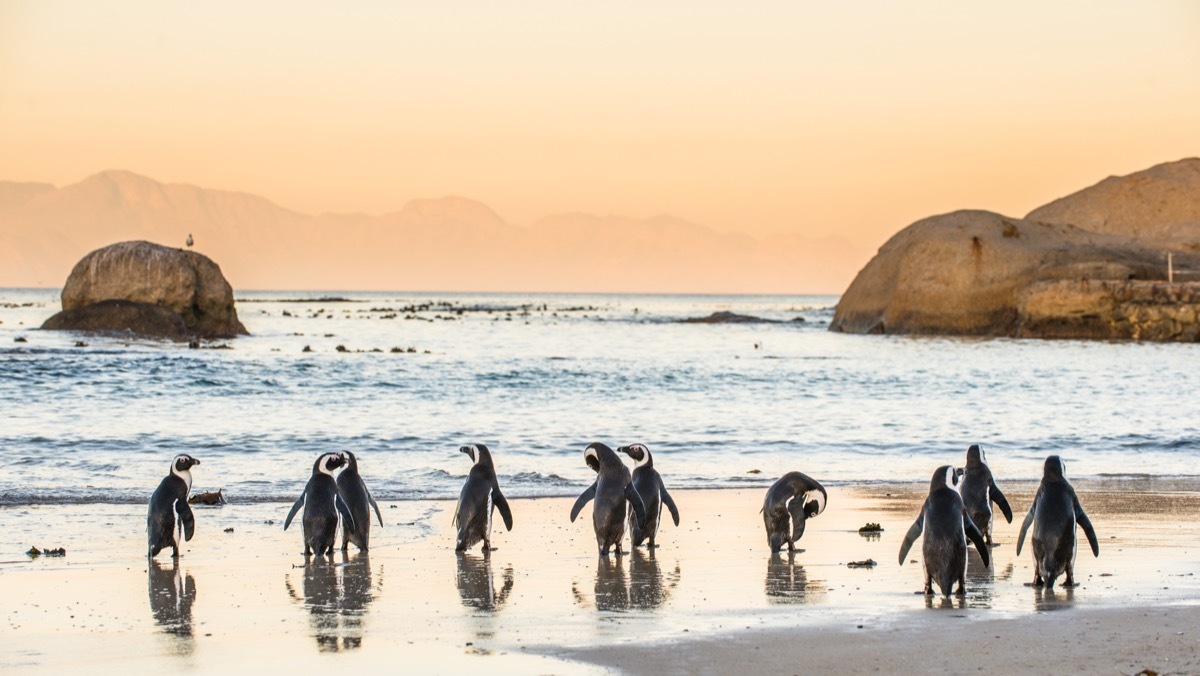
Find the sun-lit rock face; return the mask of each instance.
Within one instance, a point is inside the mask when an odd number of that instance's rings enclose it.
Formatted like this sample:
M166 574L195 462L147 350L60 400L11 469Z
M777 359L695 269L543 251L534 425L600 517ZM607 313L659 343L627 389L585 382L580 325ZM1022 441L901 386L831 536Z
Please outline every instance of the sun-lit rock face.
M918 221L893 236L858 275L841 298L830 327L834 332L865 333L1173 340L1196 340L1196 303L1200 283L1200 185L1200 160L1186 160L1125 177L1110 179L1017 219L983 211L959 211ZM1168 284L1168 251L1177 274L1173 284Z
M106 301L121 301L164 308L178 315L184 328L184 335L160 335L169 338L225 338L248 333L237 318L232 289L215 263L201 254L142 241L117 243L91 252L75 265L62 291L63 312L48 321L44 328L75 330L111 330L158 335L157 327L170 326L171 322L153 321L142 331L130 317L146 317L161 314L127 305L116 304L94 307ZM87 318L86 326L72 326L71 317ZM105 317L112 317L111 326L107 325Z

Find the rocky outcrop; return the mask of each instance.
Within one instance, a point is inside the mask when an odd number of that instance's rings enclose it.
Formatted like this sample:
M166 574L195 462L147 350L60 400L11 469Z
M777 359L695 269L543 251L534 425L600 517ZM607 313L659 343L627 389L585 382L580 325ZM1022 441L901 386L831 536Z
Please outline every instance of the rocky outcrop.
M123 300L106 300L100 302L59 312L47 320L41 328L45 330L68 330L90 332L104 332L126 333L138 336L160 338L181 341L188 339L190 334L180 314L164 306Z
M91 252L75 265L62 291L63 311L42 325L46 329L97 331L125 331L144 336L176 339L197 338L227 338L247 333L236 314L232 289L215 263L201 254L142 241L121 242ZM165 315L163 311L178 317L178 322Z
M1200 160L1187 160L1119 179L1111 179L1034 211L1024 220L984 211L960 211L919 221L895 235L860 272L840 300L829 329L852 333L918 334L1196 341L1196 282L1185 281L1184 271L1200 271ZM1168 251L1180 277L1168 285Z

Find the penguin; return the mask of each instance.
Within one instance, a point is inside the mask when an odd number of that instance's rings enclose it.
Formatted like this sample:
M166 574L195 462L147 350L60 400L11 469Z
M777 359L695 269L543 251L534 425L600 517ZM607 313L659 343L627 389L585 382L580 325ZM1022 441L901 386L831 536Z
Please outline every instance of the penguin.
M899 564L903 565L912 544L924 531L923 548L925 578L924 595L933 596L932 582L937 581L944 597L949 597L954 584L958 584L957 595L965 595L965 580L967 565L967 538L973 543L986 567L990 565L990 553L983 536L968 514L958 490L963 474L963 469L946 465L938 468L932 478L929 492L920 514L905 535L899 554Z
M1012 523L1012 511L1006 498L997 485L986 461L986 455L979 445L971 445L967 451L966 463L960 489L960 493L968 513L976 527L982 532L988 545L993 546L992 534L993 516L991 505L992 501L997 505L1008 523Z
M807 518L812 518L823 512L827 502L827 493L821 484L803 473L793 471L784 475L769 488L765 497L762 511L769 546L772 553L779 552L785 543L789 552L795 552L795 544L803 536Z
M336 479L337 492L349 510L353 518L353 524L343 523L343 541L342 550L346 552L351 541L361 551L367 551L369 543L370 519L370 512L373 507L381 528L383 524L378 505L366 486L359 472L357 459L353 452L344 451L340 454L345 464L344 468Z
M500 489L489 449L483 444L472 444L460 447L459 451L470 456L474 464L462 489L453 520L457 529L456 552L463 552L482 540L484 554L493 550L490 539L492 523L493 508L499 511L507 530L511 532L513 520L509 504Z
M1035 568L1034 586L1053 587L1055 579L1065 572L1064 588L1074 587L1074 564L1077 546L1076 525L1082 527L1095 557L1099 555L1098 541L1092 524L1083 509L1073 488L1065 477L1065 463L1058 455L1051 455L1045 460L1043 477L1019 532L1016 554L1020 555L1027 530L1033 524L1032 538Z
M595 500L593 511L593 524L600 556L606 556L614 545L618 556L623 554L622 541L624 535L627 509L632 505L638 525L644 529L647 520L645 507L638 493L634 488L630 472L613 450L605 444L597 442L589 445L584 451L585 461L597 474L596 481L577 498L570 514L570 520L574 522L582 508L590 501Z
M163 478L150 499L147 518L148 558L152 559L167 546L173 549L172 557L178 559L181 539L189 542L194 535L195 525L194 516L188 502L188 497L192 484L191 467L201 464L199 460L187 454L179 454L174 457L171 463L169 473Z
M632 547L638 547L646 540L648 548L656 548L655 537L661 521L662 508L664 504L670 512L675 525L679 525L679 514L675 504L665 487L658 472L654 469L652 456L648 448L643 443L620 447L616 450L628 455L636 462L632 474L632 484L642 501L646 516L645 529L638 525L631 510L628 519Z
M293 505L286 518L284 525L285 532L300 508L304 505L303 526L305 548L304 555L308 557L315 553L318 557L331 555L334 547L339 514L345 524L344 528L354 531L353 517L346 504L338 494L334 471L346 463L341 453L323 453L314 463L311 476L302 494Z

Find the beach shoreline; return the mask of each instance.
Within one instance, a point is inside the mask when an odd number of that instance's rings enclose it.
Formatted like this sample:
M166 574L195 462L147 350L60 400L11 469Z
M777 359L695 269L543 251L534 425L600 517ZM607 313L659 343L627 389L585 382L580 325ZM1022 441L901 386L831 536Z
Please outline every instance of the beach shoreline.
M403 663L420 672L460 673L485 668L507 672L721 673L749 668L789 671L892 671L1035 670L1056 659L1054 670L1195 671L1200 610L1200 564L1196 563L1200 485L1176 478L1168 490L1146 491L1140 481L1081 482L1076 485L1101 541L1099 559L1083 548L1077 563L1078 589L1033 590L1030 555L1015 557L1016 534L1035 485L1002 483L1015 512L1012 525L997 520L993 568L972 558L966 598L923 597L919 546L902 567L896 560L900 540L925 496L922 484L831 486L827 512L811 521L794 557L769 555L759 513L761 489L683 490L674 493L682 525L663 524L658 549L598 558L588 510L574 524L567 519L572 499L510 498L515 524L509 533L496 521L491 554L453 552L452 500L383 502L384 527L374 529L370 555L351 553L304 565L298 529L281 530L288 504L234 504L196 509L197 531L176 568L164 553L148 567L144 555L144 505L48 505L0 508L9 530L0 537L0 598L7 599L0 669L21 671L86 667L102 673L179 665L201 672L265 666L300 670ZM67 548L67 557L30 559L19 555L31 546ZM878 537L863 537L856 529L870 520L885 527ZM847 562L875 560L875 567L849 568Z

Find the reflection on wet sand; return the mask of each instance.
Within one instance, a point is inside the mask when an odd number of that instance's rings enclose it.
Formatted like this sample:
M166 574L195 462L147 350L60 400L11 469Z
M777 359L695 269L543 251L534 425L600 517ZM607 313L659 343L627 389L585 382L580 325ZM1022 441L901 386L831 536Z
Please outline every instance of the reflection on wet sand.
M679 582L681 574L678 560L675 561L673 572L664 577L655 555L655 549L648 550L634 549L630 555L631 605L640 609L654 609L663 605Z
M289 575L285 580L289 593L295 600L303 602L310 615L310 621L318 649L324 652L355 649L361 646L363 634L363 617L374 596L371 571L368 554L364 551L351 556L343 551L341 564L336 564L329 558L315 557L305 565L303 575L303 599L297 594Z
M948 597L934 594L936 595L924 595L926 609L939 609L943 610L954 609L965 609L967 606L967 596L955 594Z
M994 567L996 563L993 553L992 566L985 567L977 551L973 548L969 548L966 581L969 607L976 608L991 608L995 599L995 580L1006 581L1011 579L1014 569L1014 565L1010 560L1001 571L996 571Z
M196 596L196 584L191 574L183 573L176 558L171 568L163 568L159 561L155 560L150 561L148 572L148 590L150 607L156 623L167 633L177 638L174 647L177 654L184 655L191 654L194 647L192 629L192 605Z
M777 551L769 557L765 582L765 592L770 603L785 604L813 602L823 596L826 590L824 585L818 581L810 582L803 566L795 563L796 552L784 554Z
M497 592L489 553L485 551L482 557L462 552L457 552L457 566L456 583L463 605L484 611L495 612L501 610L513 588L514 580L514 571L511 565L504 567L502 587Z
M621 612L632 610L653 610L663 605L679 582L680 568L677 560L672 572L664 577L653 550L646 552L636 549L627 555L629 562L629 573L624 568L626 556L609 557L603 556L598 559L594 588L593 603L596 610ZM576 583L571 590L578 605L587 605L587 599Z
M1057 587L1031 587L1035 590L1034 599L1034 610L1039 611L1051 611L1067 609L1073 606L1073 587Z

